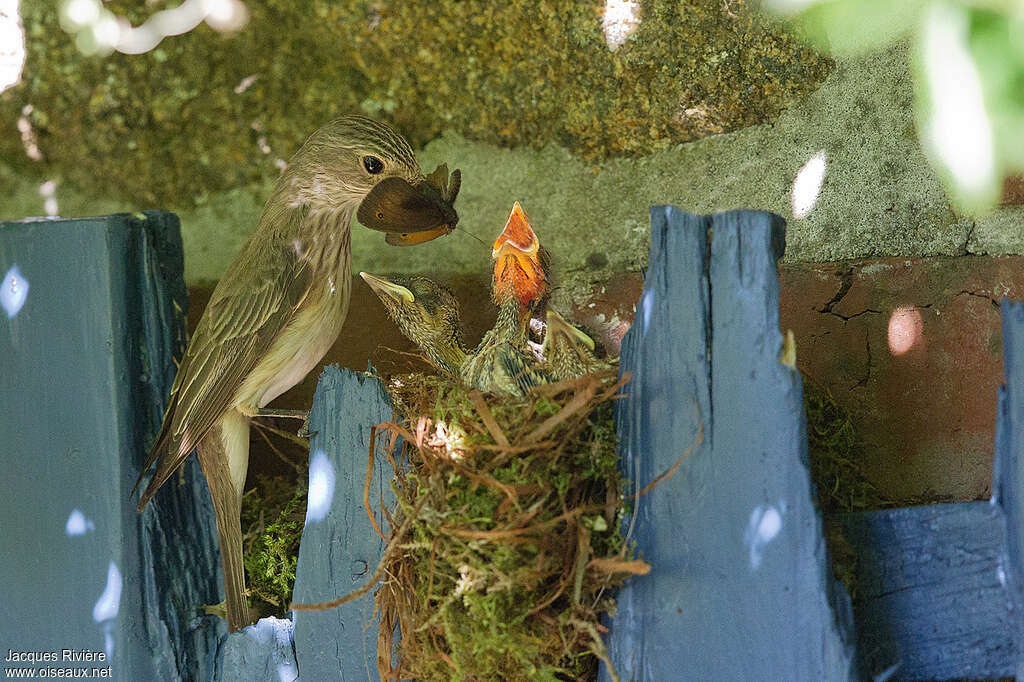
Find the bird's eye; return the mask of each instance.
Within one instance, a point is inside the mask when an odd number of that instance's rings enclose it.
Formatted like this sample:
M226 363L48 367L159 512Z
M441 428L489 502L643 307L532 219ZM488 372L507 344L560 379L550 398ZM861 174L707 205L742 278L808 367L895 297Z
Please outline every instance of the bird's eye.
M375 175L381 173L384 168L384 164L378 157L372 156L366 156L362 159L364 167L368 173Z

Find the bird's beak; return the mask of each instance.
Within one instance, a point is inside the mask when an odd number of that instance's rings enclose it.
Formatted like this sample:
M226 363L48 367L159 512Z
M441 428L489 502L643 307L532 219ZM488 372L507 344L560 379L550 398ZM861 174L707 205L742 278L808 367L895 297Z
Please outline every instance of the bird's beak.
M382 298L386 296L391 299L397 304L405 303L410 304L414 302L415 298L411 291L405 287L378 276L365 272L359 272L360 276L370 287L378 297Z
M394 177L385 178L370 191L357 210L357 220L368 228L387 233L386 240L391 245L408 245L422 243L451 232L460 220L454 206L461 184L461 174L459 170L452 172L450 180L446 164L441 166L414 186L402 178Z
M494 281L500 286L511 286L519 300L524 303L534 301L542 295L546 285L547 279L540 256L540 246L539 241L519 203L515 202L514 206L503 230L492 246L492 256L495 260L494 271Z
M539 250L539 241L526 215L518 201L516 201L504 227L501 233L495 241L492 247L492 258L497 259L502 251L508 247L513 247L516 251L529 255L536 254Z
M595 351L595 343L591 337L564 319L565 318L551 308L547 312L547 328L546 335L560 334L566 336L568 340L574 343L582 343L591 351Z

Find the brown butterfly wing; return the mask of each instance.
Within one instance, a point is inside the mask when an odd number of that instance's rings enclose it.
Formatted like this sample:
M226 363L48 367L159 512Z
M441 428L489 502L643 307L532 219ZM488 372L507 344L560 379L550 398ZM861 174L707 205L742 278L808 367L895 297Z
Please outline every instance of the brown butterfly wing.
M390 177L379 182L361 203L357 211L357 219L363 225L374 230L390 233L412 233L433 230L445 223L445 216L439 205L442 200L440 190L429 184L415 188L402 178Z
M454 204L461 187L461 173L460 169L455 169L451 174L450 182L449 182L445 196L445 201L450 204Z

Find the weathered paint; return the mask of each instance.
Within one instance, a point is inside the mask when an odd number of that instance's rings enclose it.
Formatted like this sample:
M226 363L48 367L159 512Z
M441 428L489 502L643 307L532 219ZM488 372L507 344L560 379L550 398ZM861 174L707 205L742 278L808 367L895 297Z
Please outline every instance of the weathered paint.
M653 207L652 211L650 267L634 323L623 342L622 369L634 377L616 415L623 465L638 489L671 466L698 439L700 423L704 438L673 475L637 502L633 532L639 552L653 567L650 575L634 578L622 589L609 643L613 663L622 679L647 680L718 679L854 679L852 618L848 598L832 578L808 471L800 374L780 363L777 259L783 254L783 221L764 212L737 212L698 217L671 207Z
M210 679L221 624L213 617L201 617L197 605L217 602L217 560L208 495L197 465L189 462L184 471L185 485L167 486L141 516L129 494L160 418L174 373L173 357L183 340L185 296L179 226L175 215L157 211L89 219L0 223L0 273L16 265L30 289L15 316L0 315L0 457L4 474L0 479L1 553L0 576L6 597L0 601L0 640L13 651L84 649L113 654L101 667L112 666L113 679Z

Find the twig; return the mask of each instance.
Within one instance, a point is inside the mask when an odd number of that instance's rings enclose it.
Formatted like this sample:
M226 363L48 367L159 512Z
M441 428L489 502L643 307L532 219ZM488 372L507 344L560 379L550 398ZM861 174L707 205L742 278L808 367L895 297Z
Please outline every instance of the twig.
M490 540L506 540L518 537L529 533L538 531L561 522L569 520L582 514L600 508L592 505L587 507L579 507L545 521L524 528L508 529L499 529L487 531L466 529L448 526L440 526L440 530L455 536L469 539Z
M548 418L522 440L527 444L539 440L548 434L564 421L585 407L594 397L597 391L596 381L588 381L576 395L557 413Z
M378 525L370 505L369 496L373 477L375 457L374 454L376 439L376 434L377 426L371 426L369 442L369 450L363 496L364 506L368 517L374 529L383 540L387 543L387 537L385 537Z
M649 573L651 569L651 565L643 560L633 560L629 561L607 558L595 558L589 562L588 567L600 572L609 574L620 573L628 573L636 575L645 575Z
M671 478L681 464L701 443L703 439L703 425L701 421L698 421L698 434L695 441L676 461L671 467L660 474L650 482L638 493L634 495L632 499L637 499L651 491L654 487Z
M473 390L468 393L469 398L491 436L499 446L509 447L510 443L491 412L483 396L479 390Z
M294 433L277 428L266 423L253 420L251 423L262 429L269 431L274 434L291 441L303 448L308 450L309 446L309 439L301 437Z
M304 475L308 473L307 470L289 459L274 445L264 431L264 429L270 430L281 435L280 431L259 423L254 422L257 427L257 431L272 451L279 459L295 469L297 473Z

